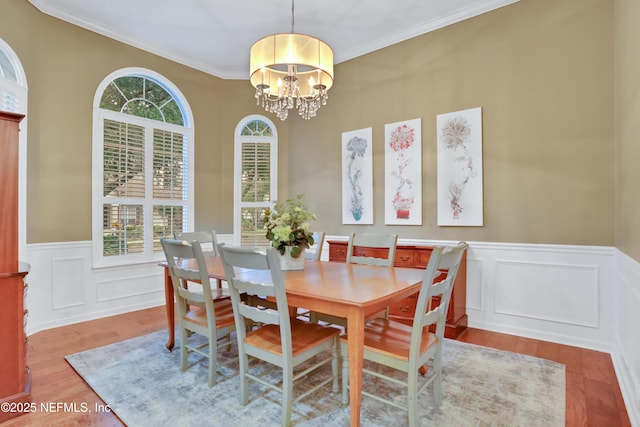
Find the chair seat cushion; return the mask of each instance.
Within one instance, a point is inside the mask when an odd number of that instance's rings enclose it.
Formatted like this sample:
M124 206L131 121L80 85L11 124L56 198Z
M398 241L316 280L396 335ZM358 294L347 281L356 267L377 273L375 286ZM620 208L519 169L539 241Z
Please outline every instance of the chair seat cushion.
M389 319L377 318L366 324L364 334L364 349L371 350L408 362L411 339L412 326ZM438 342L438 338L425 327L423 331L420 354L424 354L427 350ZM339 339L346 341L349 337L343 336Z
M295 319L291 319L292 349L293 357L325 341L327 341L340 334L340 330L335 328L324 326ZM278 355L282 355L282 346L280 336L280 329L279 325L268 324L260 327L248 333L245 339L245 343L265 350Z
M214 301L214 305L216 324L216 328L220 329L234 324L233 308L230 300L228 298L223 300L218 300ZM206 309L202 307L195 307L193 305L183 318L186 320L198 324L204 327L207 327Z

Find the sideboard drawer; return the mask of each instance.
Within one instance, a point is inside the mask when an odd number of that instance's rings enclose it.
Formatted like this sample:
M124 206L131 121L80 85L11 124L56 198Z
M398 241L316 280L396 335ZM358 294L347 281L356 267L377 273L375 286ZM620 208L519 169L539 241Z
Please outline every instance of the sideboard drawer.
M427 265L429 261L433 248L423 247L419 247L416 251L416 258L415 266L419 268L426 268Z
M414 267L416 262L415 258L416 256L416 251L412 249L405 249L397 248L394 261L394 266L401 267Z
M396 320L406 321L406 323L412 322L414 317L418 294L417 293L408 297L401 299L389 306L389 316Z
M329 261L338 262L346 262L347 245L345 241L344 244L337 244L337 242L334 244L329 244Z

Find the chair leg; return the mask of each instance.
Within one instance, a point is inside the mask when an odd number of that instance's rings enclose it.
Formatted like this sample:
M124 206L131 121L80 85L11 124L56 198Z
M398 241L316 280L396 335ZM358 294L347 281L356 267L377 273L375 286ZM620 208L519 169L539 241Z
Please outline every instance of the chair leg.
M433 384L434 390L434 400L437 405L440 406L442 402L442 390L441 386L442 380L442 374L441 351L441 346L436 352L434 356L433 368L434 370L433 374L434 376Z
M417 382L418 372L415 370L411 370L408 374L407 403L408 414L409 422L409 427L415 427L417 424Z
M282 412L281 423L282 427L288 427L290 424L291 415L292 411L293 389L293 377L292 366L285 366L283 369L283 382L282 389L283 393L282 400Z
M341 345L342 374L342 404L346 406L349 402L348 388L349 374L348 352L346 346L347 345Z
M186 371L187 367L188 355L188 349L186 348L188 337L188 332L185 328L181 327L180 326L180 331L181 335L180 336L181 342L180 346L181 352L181 369L182 371Z
M239 367L240 389L240 393L239 397L240 403L243 407L248 404L248 396L249 380L246 375L248 371L248 356L245 354L241 354L239 357Z
M339 347L338 338L334 337L333 341L332 356L332 364L333 384L332 393L337 394L339 390L338 380L339 374Z
M210 329L208 337L209 341L208 349L209 357L208 387L212 387L216 383L217 361L217 342L215 332L212 333Z

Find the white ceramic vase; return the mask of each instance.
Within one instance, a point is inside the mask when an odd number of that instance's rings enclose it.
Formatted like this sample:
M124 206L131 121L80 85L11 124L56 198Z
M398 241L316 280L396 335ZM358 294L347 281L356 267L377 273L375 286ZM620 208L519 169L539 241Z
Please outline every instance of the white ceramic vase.
M298 258L291 257L290 252L292 247L288 246L289 247L285 247L285 254L279 256L280 262L281 270L286 271L299 270L303 270L304 268L305 257L304 250L303 251Z

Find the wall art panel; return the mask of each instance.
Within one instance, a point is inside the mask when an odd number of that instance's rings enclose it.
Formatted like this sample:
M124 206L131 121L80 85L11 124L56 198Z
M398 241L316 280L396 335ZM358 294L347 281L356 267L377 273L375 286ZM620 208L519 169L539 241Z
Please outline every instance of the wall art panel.
M437 178L438 226L483 226L482 143L482 118L481 107L437 115Z
M422 225L422 170L421 161L422 157L421 150L422 141L421 134L421 118L410 120L385 125L385 223L397 225Z
M342 224L373 224L373 184L372 161L372 127L342 133Z

